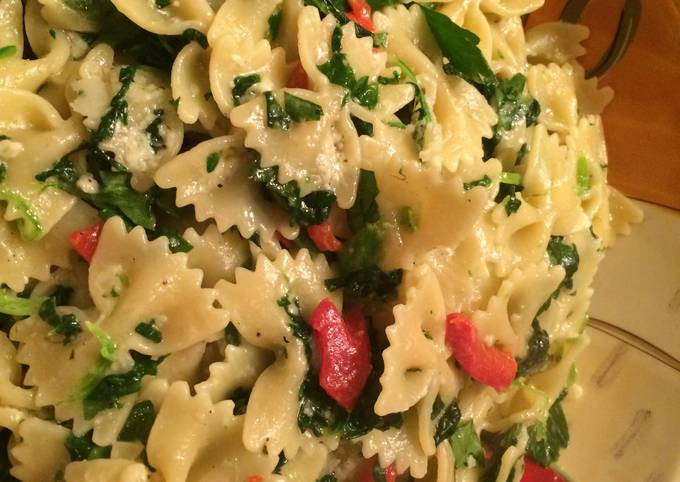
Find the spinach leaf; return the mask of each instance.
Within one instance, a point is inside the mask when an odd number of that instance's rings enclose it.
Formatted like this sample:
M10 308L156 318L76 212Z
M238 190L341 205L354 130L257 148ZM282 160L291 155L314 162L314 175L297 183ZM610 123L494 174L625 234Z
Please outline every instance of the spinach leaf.
M197 42L203 49L207 49L209 45L206 35L200 31L196 29L192 28L187 28L182 34L183 38L187 43L193 41Z
M477 46L480 40L475 34L457 25L447 16L433 9L420 5L429 28L441 50L443 57L448 61L443 67L446 74L458 76L473 84L483 86L491 86L495 84L496 80L495 76L485 59L481 51Z
M338 258L341 274L347 274L367 268L378 263L382 244L382 230L376 224L367 224L362 228L348 241L344 245L342 250L339 254Z
M156 375L157 367L161 360L153 360L149 357L135 352L131 352L134 363L133 368L129 371L125 373L108 375L101 379L87 396L83 399L84 415L88 421L95 417L100 411L111 408L116 408L120 406L120 398L126 395L138 392L141 387L141 381L144 376L148 375L152 376Z
M549 346L550 346L548 333L542 329L537 319L532 320L532 333L528 341L528 348L526 356L522 359L517 359L517 377L525 376L533 373L539 370L548 359Z
M335 200L335 195L329 191L315 191L303 197L300 194L300 189L297 181L290 181L284 184L278 183L278 167L262 168L258 158L250 165L249 179L262 185L268 195L288 212L292 222L299 224L304 227L324 222L328 217L331 205Z
M82 329L75 315L71 314L60 316L57 312L56 308L59 301L56 296L51 296L42 303L38 313L41 319L53 327L53 332L59 335L63 336L63 344L65 345L69 343L81 333Z
M278 5L274 10L268 19L268 30L267 37L270 43L276 40L279 31L283 13L283 9L281 5Z
M470 455L476 460L479 465L484 465L485 461L484 452L480 439L475 430L473 421L470 420L456 429L450 439L451 444L455 458L455 469L466 466Z
M155 409L153 403L148 400L138 402L134 405L125 422L118 436L119 441L129 442L138 441L146 444L150 432L156 417Z
M60 182L68 185L73 184L77 181L78 176L73 164L67 157L63 157L55 162L50 168L36 175L35 179L42 182L46 181L51 177L55 177Z
M323 114L323 110L319 105L294 95L286 91L284 94L284 103L286 112L294 122L301 122L315 120L319 120Z
M483 472L480 478L480 482L496 482L496 480L502 464L502 456L508 448L516 444L521 428L521 424L515 424L505 432L499 433L482 432L482 441L491 453L491 458L486 461ZM511 477L509 480L513 480Z
M166 148L163 138L160 133L159 129L163 121L164 109L155 109L153 113L155 117L150 124L146 127L145 131L149 138L149 143L154 153Z
M209 173L213 172L216 168L219 162L220 158L220 152L214 152L210 154L209 154L206 159L206 171Z
M290 319L289 325L294 336L303 342L307 355L310 356L311 352L312 329L302 316L297 299L291 300L287 295L277 300L278 306L282 307Z
M161 236L168 238L168 247L172 253L184 252L188 252L192 250L193 246L177 232L172 229L160 226L153 231L147 233L149 240L154 240Z
M96 207L106 212L110 216L121 214L128 219L135 225L140 225L149 230L156 229L156 218L152 208L152 199L149 193L141 193L133 189L130 184L130 174L117 172L101 172L102 183L99 192L87 196Z
M510 216L520 208L522 201L516 197L516 193L523 191L523 186L519 186L514 184L506 184L501 182L499 185L499 191L495 198L495 203L500 203L507 197L508 199L505 205L505 209L507 216Z
M155 4L156 8L161 9L168 7L172 2L171 0L155 0Z
M414 138L419 149L422 149L424 145L424 138L426 126L432 121L432 113L424 91L420 85L414 73L402 61L398 60L396 64L401 70L402 75L408 83L414 87L415 96L413 106L402 121L405 123L413 123L415 128L414 131Z
M79 437L78 437L71 433L65 439L64 444L68 452L72 462L79 461L92 460L110 457L111 446L101 447L94 443L92 439L93 430L90 431Z
M358 183L356 199L354 203L347 213L349 225L353 232L357 232L362 229L365 225L377 222L380 218L379 211L376 199L379 192L374 172L361 169Z
M529 439L527 447L527 452L533 460L546 467L554 463L559 458L559 454L562 449L567 447L569 442L569 433L567 421L561 406L561 401L559 398L552 406L549 411L546 423L538 423L528 427Z
M291 117L278 102L271 91L269 91L264 93L266 104L266 108L267 118L266 123L267 127L285 130L289 129L292 121Z
M255 85L261 81L261 75L257 73L234 77L234 86L232 90L232 99L235 106L239 106L246 100L246 96L249 90Z
M464 188L465 190L469 190L477 186L489 187L491 184L491 179L488 175L484 175L482 178L469 182L464 183Z
M456 400L447 406L439 417L434 434L434 440L436 445L438 445L453 435L457 427L461 417L461 413Z
M575 244L568 245L563 243L564 236L551 236L547 249L551 265L561 265L565 271L565 277L558 288L573 289L573 277L579 266L579 256L577 248Z
M140 323L135 327L135 332L154 343L161 343L163 339L162 333L156 326L155 321L156 320L152 319L148 321Z
M403 271L400 269L384 272L374 265L360 269L339 277L325 280L325 286L328 291L334 291L342 288L345 296L354 299L370 297L374 295L381 299L387 299L396 296L396 290L402 281Z

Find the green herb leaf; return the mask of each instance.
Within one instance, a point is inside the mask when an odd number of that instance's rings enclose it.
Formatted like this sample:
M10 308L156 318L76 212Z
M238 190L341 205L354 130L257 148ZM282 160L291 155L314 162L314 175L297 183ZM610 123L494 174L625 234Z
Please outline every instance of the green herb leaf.
M302 341L308 356L311 354L311 349L312 329L302 316L297 299L291 300L287 295L277 300L278 306L282 307L290 319L289 326L294 336Z
M292 121L291 117L278 102L271 91L269 91L264 93L266 103L267 121L266 120L267 127L285 130L289 129Z
M496 81L495 76L485 59L481 51L477 46L480 40L475 34L457 25L447 16L432 9L420 5L431 32L440 48L443 56L448 62L443 65L445 73L458 76L473 84L485 86L494 85Z
M100 345L100 356L105 359L114 362L117 349L116 345L108 334L98 326L88 321L84 322L88 330L98 341Z
M84 415L88 421L95 417L100 411L111 408L116 408L120 406L120 398L126 395L138 392L141 387L141 381L144 376L149 375L156 375L157 367L160 361L151 360L149 357L132 352L132 357L135 362L133 368L128 373L108 375L101 379L83 401Z
M163 339L162 332L157 328L155 324L155 320L152 319L148 321L140 323L135 327L135 332L144 337L155 343L161 343Z
M472 419L464 424L458 427L451 437L450 441L455 458L455 469L466 466L470 455L476 460L479 465L484 465L485 460L484 455L484 451L480 439L475 430Z
M161 9L168 7L172 2L171 0L155 0L155 2L156 8Z
M284 98L285 110L293 121L297 122L301 122L315 120L319 120L323 114L323 110L319 105L291 94L288 92L284 92Z
M252 87L261 81L261 76L258 72L253 74L238 76L234 78L234 86L232 90L232 98L234 106L238 106L245 102L247 94Z
M154 153L156 153L166 147L163 138L160 134L159 129L162 124L164 111L161 109L154 109L154 118L150 124L146 127L145 131L149 138L149 143Z
M526 356L522 359L517 359L517 377L526 376L536 372L542 367L548 358L549 346L550 346L548 333L542 329L537 319L532 320L532 333L528 341L528 347Z
M60 182L70 185L75 183L78 179L78 175L72 162L68 158L64 157L55 162L50 169L43 171L35 176L36 180L43 182L47 181L51 177L55 177Z
M551 236L547 249L551 265L561 265L565 271L565 277L561 283L560 288L572 289L573 285L573 277L579 266L579 256L577 248L575 244L568 245L563 243L564 236Z
M65 439L64 444L73 462L91 460L110 457L111 446L102 447L95 444L92 440L93 431L91 430L82 436L78 437L71 433Z
M216 168L219 162L221 156L220 152L214 152L210 154L209 154L206 160L206 169L208 173L209 173L213 172Z
M404 272L400 269L384 272L374 265L360 269L339 277L325 280L326 289L331 292L342 288L346 298L363 299L375 296L381 299L386 299L395 297L397 288L401 283Z
M15 55L18 51L17 47L14 45L8 45L6 46L0 47L0 59L2 59L10 57Z
M100 209L110 209L113 213L120 212L128 218L136 225L140 225L147 229L152 230L156 228L156 219L152 209L152 197L147 193L141 193L134 190L130 185L130 174L126 173L111 173L103 172L102 178L101 188L99 192L91 195L91 202Z
M484 470L480 478L480 482L496 482L502 463L502 456L509 447L516 444L521 428L521 424L515 424L505 432L497 433L482 432L482 439L485 445L491 452L491 458L485 461Z
M0 201L4 201L11 204L20 214L20 218L16 219L17 226L23 238L30 241L38 239L41 235L43 231L43 226L39 217L29 202L20 194L7 188L6 186L0 184Z
M414 88L415 93L414 102L408 119L405 119L404 122L413 123L415 128L414 131L414 138L419 149L422 149L424 145L424 138L426 127L432 120L431 110L424 91L420 85L414 73L401 61L397 59L396 64L401 70L402 75Z
M500 179L500 183L506 184L517 185L521 185L522 177L520 173L512 172L502 172Z
M577 159L576 190L578 196L583 196L589 192L591 188L591 176L589 171L588 160L583 154Z
M68 314L60 317L56 309L57 305L64 304L58 291L57 295L54 295L45 300L41 305L38 313L41 319L53 327L53 332L63 336L63 343L66 344L70 343L72 339L79 335L82 330L80 324L74 314Z
M283 9L281 5L278 5L274 10L268 19L268 31L267 38L270 43L276 40L279 31L282 18L283 14Z
M382 245L382 230L375 225L370 224L365 226L351 238L348 242L344 243L343 249L340 253L338 258L340 270L342 274L347 274L361 270L377 264L379 260L380 253Z
M401 82L401 69L396 69L392 71L392 76L388 77L383 76L379 76L377 80L379 84L386 85L395 85Z
M374 172L361 169L358 183L356 199L351 208L347 211L348 221L353 232L357 232L367 225L378 221L380 217L379 210L376 199L379 192Z
M369 82L369 77L365 76L356 81L351 91L352 98L359 104L370 110L375 108L379 99L379 95L378 84L374 82Z
M464 188L465 190L469 190L477 186L489 187L491 184L491 179L488 175L484 175L482 178L469 182L464 183Z
M133 407L127 418L123 427L119 433L117 440L127 442L139 441L146 444L150 432L156 417L155 409L153 403L148 400L136 403Z
M456 401L454 400L451 404L446 407L439 419L435 429L434 438L435 444L438 445L443 441L452 436L456 429L460 420L461 416L460 410Z
M527 452L533 460L545 467L549 466L559 459L559 454L562 449L567 447L569 442L569 433L567 421L561 406L561 401L557 401L550 409L548 414L548 418L545 424L539 423L529 426L528 430L529 436L529 441L527 447Z
M169 228L159 226L155 231L147 232L150 240L156 239L161 236L168 238L168 247L172 253L184 252L185 253L190 251L194 248L190 243L174 230Z
M516 193L523 191L523 186L519 186L514 184L506 184L501 182L499 186L499 190L495 200L496 203L500 203L507 197L508 199L505 205L506 214L509 216L516 212L520 207L522 201L516 198Z
M272 197L274 201L285 209L290 214L291 222L299 224L304 227L322 223L327 219L332 204L335 200L335 195L329 191L315 191L301 198L299 186L295 180L281 185L278 181L278 167L261 168L259 158L250 165L249 180L262 184L267 194Z
M206 35L199 31L193 28L188 28L182 33L182 37L188 42L195 41L204 49L207 49L209 45Z
M42 304L48 300L44 297L24 298L13 294L8 290L0 288L0 313L13 316L29 316L38 312Z

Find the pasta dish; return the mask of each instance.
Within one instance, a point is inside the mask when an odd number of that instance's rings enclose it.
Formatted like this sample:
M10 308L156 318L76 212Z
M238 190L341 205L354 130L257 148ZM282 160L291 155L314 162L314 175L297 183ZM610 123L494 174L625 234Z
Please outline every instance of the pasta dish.
M0 0L0 478L28 482L340 482L344 481L531 482L566 480L556 461L570 439L562 401L579 393L575 360L588 343L586 329L593 277L604 250L642 216L638 209L606 182L608 161L600 114L612 95L577 64L588 30L578 25L555 22L525 30L521 18L542 6L542 0L444 0L432 3L367 0Z

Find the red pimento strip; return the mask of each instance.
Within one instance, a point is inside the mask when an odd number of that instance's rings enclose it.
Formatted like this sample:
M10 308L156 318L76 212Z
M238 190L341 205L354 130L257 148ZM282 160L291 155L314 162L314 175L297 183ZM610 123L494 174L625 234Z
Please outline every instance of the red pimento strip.
M276 234L276 238L285 249L291 250L295 247L295 243L293 241L286 238L279 232L277 230Z
M559 474L552 469L540 466L527 457L524 458L525 465L524 472L520 482L566 482L566 480Z
M371 32L375 32L375 26L371 18L371 6L364 0L349 0L350 12L346 14L347 18Z
M487 346L479 337L470 319L464 313L452 313L447 315L446 342L448 346L452 348L454 358L471 377L481 383L492 387L499 391L507 389L514 379L516 374L517 368L516 362L512 355L492 346Z
M286 86L292 88L309 89L309 79L301 63L297 61L292 70Z
M81 230L71 232L68 237L68 239L73 248L89 263L90 263L98 244L101 231L104 224L102 221L92 226Z
M263 481L263 477L259 475L250 475L252 476L248 476L246 480L248 482L261 482Z
M342 246L342 242L335 237L332 227L329 221L327 220L320 224L309 226L307 228L307 233L318 249L323 252L337 252L341 250Z
M357 478L358 482L377 482L374 475L375 468L377 464L377 460L369 460L363 466L360 470L359 477ZM397 474L396 467L394 462L387 467L383 470L384 478L385 482L396 482L396 478Z
M363 314L358 306L350 306L343 317L331 300L327 298L321 301L312 314L311 319L314 340L319 351L321 361L320 366L319 383L326 393L347 411L352 411L363 389L372 368L371 362L370 343Z

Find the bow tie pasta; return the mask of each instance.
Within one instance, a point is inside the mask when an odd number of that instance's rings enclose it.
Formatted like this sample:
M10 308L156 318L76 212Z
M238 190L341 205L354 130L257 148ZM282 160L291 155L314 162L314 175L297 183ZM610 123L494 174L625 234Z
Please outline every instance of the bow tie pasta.
M517 481L528 464L553 465L569 438L561 403L575 384L574 361L589 342L585 329L593 276L607 246L642 218L639 210L607 183L607 154L600 114L612 95L576 63L588 30L576 25L545 24L525 32L521 17L541 7L541 0L482 0L423 3L395 0L0 0L0 472L23 482L172 482Z

